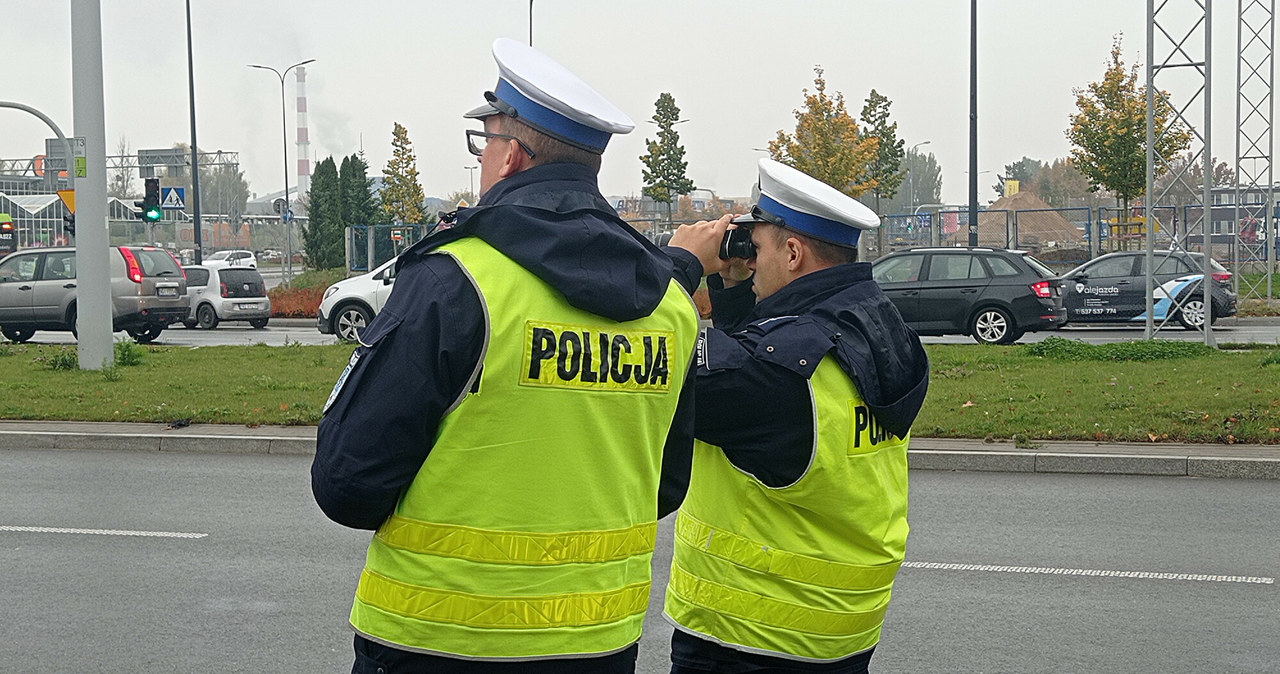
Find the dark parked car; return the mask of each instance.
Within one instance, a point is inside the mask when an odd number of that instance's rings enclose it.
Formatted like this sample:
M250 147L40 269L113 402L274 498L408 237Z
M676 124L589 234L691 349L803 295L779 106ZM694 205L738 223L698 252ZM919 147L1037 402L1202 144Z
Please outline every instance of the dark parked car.
M1146 251L1128 251L1106 254L1065 273L1064 299L1069 321L1073 323L1146 323ZM1159 323L1176 320L1186 329L1199 329L1205 318L1202 286L1204 254L1175 250L1154 251L1153 319ZM1213 322L1222 317L1235 315L1237 307L1237 296L1231 287L1231 274L1215 260L1211 260L1213 284Z
M897 308L908 325L923 335L967 334L980 343L1010 344L1027 332L1055 329L1067 320L1062 301L1061 279L1043 263L1023 251L988 248L923 248L895 252L873 262L873 277Z

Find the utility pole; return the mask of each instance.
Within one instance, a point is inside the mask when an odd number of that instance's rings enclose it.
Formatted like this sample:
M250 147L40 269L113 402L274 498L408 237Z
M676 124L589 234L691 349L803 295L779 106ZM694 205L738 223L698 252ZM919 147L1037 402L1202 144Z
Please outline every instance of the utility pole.
M968 246L978 246L978 177L977 144L978 140L977 113L977 0L971 0L971 63L970 110L969 203Z
M71 0L72 72L74 134L85 138L85 174L80 180L75 179L74 157L67 156L67 173L77 193L76 263L77 267L76 318L78 341L78 364L81 369L100 369L113 362L112 329L112 303L109 273L109 241L106 217L106 160L103 82L101 14L99 0Z
M202 246L200 184L200 176L198 164L198 153L196 133L196 112L194 94L193 58L192 43L190 0L186 0L186 17L188 60L190 122L191 134L191 167L192 205L194 236L193 240L196 264L202 264Z

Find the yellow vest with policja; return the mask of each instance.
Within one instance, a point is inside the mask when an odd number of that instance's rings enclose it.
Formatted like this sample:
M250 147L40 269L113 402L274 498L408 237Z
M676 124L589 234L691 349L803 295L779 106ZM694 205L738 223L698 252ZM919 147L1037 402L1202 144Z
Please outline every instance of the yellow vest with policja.
M689 493L677 517L673 560L664 611L679 629L738 650L803 661L833 661L876 646L895 575L904 557L907 532L907 437L898 438L876 423L852 381L830 356L825 356L810 379L816 421L814 454L807 472L792 485L772 489L731 465L720 448L701 442L696 444Z
M362 636L404 650L475 659L532 659L600 655L624 649L639 639L648 598L662 452L696 341L697 316L690 297L673 280L658 308L648 317L620 323L570 306L560 293L481 240L472 237L445 244L439 252L454 257L479 290L487 320L486 344L476 385L443 419L428 457L396 508L371 541L351 613L351 624Z

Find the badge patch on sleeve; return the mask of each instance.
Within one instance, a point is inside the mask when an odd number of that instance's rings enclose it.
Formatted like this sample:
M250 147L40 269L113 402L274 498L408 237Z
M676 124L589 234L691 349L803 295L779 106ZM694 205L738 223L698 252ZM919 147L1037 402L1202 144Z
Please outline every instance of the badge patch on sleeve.
M674 331L650 330L605 331L598 328L529 321L525 325L523 366L519 381L519 385L587 390L666 393L670 390L669 350L676 348Z
M361 353L360 349L356 349L353 353L347 365L338 378L322 410L322 416L326 413L338 396L342 388L346 382L351 371L361 357Z

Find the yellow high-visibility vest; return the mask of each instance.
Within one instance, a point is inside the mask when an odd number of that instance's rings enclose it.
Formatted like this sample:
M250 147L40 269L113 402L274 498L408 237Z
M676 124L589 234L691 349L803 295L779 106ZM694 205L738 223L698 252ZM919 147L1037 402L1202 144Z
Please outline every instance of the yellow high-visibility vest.
M907 437L897 438L877 423L852 382L831 356L825 356L810 379L816 423L814 456L806 473L792 485L772 489L731 465L720 448L702 442L696 444L689 492L677 518L671 578L666 594L665 612L677 628L738 650L803 661L834 661L876 646L895 575L904 557L907 532Z
M488 322L478 385L444 416L427 460L371 543L351 614L351 625L365 637L404 650L478 659L534 659L605 654L625 648L639 639L648 596L662 452L696 341L697 318L691 299L673 280L658 308L648 317L620 323L570 306L561 293L474 236L446 244L439 251L454 257L477 286Z

